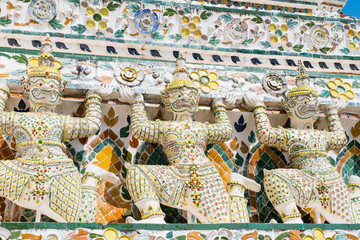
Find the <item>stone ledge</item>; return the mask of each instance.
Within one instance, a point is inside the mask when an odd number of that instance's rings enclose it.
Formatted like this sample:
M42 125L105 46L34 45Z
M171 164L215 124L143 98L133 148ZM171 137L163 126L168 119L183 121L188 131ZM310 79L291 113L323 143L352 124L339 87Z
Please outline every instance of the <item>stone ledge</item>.
M306 224L308 223L300 224L284 224L280 223L276 224L266 223L233 223L211 224L138 224L116 223L112 223L105 225L98 223L59 223L51 222L47 223L43 222L39 223L11 222L2 222L0 226L10 230L11 229L75 229L79 228L94 229L100 229L113 228L117 230L128 231L138 230L177 231L202 230L218 230L222 228L226 229L237 230L249 229L264 230L309 230L319 228L317 229L330 230L348 230L353 229L355 230L360 229L360 224Z

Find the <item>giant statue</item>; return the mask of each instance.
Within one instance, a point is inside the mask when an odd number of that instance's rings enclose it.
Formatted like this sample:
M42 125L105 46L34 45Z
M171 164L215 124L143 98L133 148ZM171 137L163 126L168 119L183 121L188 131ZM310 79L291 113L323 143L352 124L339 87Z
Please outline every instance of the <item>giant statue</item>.
M335 167L331 165L327 157L327 152L331 150L338 150L345 146L347 141L345 133L338 116L338 112L346 106L346 102L340 101L326 108L329 127L329 131L320 131L313 128L314 122L318 119L319 109L318 93L312 88L310 80L302 65L299 61L298 69L299 73L296 78L296 87L290 90L282 101L282 105L290 119L291 128L286 129L281 127L275 128L271 127L264 102L255 95L247 92L243 97L245 105L254 111L255 120L257 131L257 137L260 142L271 147L275 147L287 153L290 163L290 168L286 169L264 170L264 187L267 195L284 223L302 223L301 216L297 206L301 208L314 208L316 213L330 223L350 223L351 219L349 207L349 193L344 181L337 171Z
M66 83L62 78L59 70L61 63L53 58L52 51L52 46L48 35L42 48L39 58L30 59L30 67L27 72L27 77L22 80L24 96L29 99L30 107L30 112L8 112L4 111L5 104L10 95L10 91L5 81L0 82L0 103L1 113L0 129L1 133L14 136L16 143L17 157L13 160L0 160L0 196L4 197L24 208L36 210L36 221L40 221L41 213L59 222L94 222L96 217L98 188L104 180L116 184L119 180L115 175L93 165L88 166L85 172L82 176L70 158L65 154L62 148L64 141L93 135L100 129L101 109L102 96L109 95L112 91L112 87L104 85L100 90L88 92L85 99L85 106L86 110L85 117L79 118L55 114L55 108L58 104Z
M172 121L150 121L146 115L143 97L138 93L134 93L124 86L119 88L120 101L132 103L131 134L138 139L148 142L161 144L171 166L153 165L132 165L128 171L126 181L129 192L135 204L140 210L142 220L137 221L130 217L126 218L128 222L158 223L165 223L163 214L159 203L172 207L190 212L202 223L237 222L248 222L247 202L243 195L245 188L257 191L261 188L257 183L236 173L232 173L228 183L229 193L227 192L220 175L212 162L205 156L206 144L226 142L232 137L232 128L224 105L234 103L235 98L231 95L225 99L221 98L215 99L213 103L213 109L215 117L215 124L194 121L194 114L198 109L200 95L198 88L189 78L184 58L180 56L176 61L177 67L173 74L174 79L165 89L161 96L166 109L172 113Z

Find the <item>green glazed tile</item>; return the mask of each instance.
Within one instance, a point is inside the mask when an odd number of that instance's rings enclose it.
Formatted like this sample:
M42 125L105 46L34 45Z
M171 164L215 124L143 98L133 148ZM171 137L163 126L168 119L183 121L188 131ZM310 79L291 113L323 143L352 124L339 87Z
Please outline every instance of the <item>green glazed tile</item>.
M248 228L251 229L262 229L266 230L270 229L274 229L274 225L276 224L268 223L248 223Z
M248 223L220 223L220 228L231 229L247 229L249 228Z
M137 224L131 224L125 223L127 224L120 223L122 224L116 223L110 223L101 227L104 229L109 228L113 228L119 230L136 230L137 228Z
M21 222L17 223L7 222L3 222L2 224L1 222L1 227L3 227L9 230L14 229L30 229L34 228L34 223L32 222Z
M360 225L358 224L324 224L325 226L325 230L333 230L342 229L346 228L344 229L349 229L350 225L358 225L359 228L357 229L360 229Z
M163 225L164 229L165 230L193 230L193 224L167 224Z
M46 222L38 222L34 224L34 228L37 229L46 229L47 227L46 226Z
M220 226L219 224L193 224L193 230L217 230L221 227Z
M339 224L340 229L346 229L344 230L349 229L356 229L356 230L360 229L360 224Z
M134 226L136 230L140 229L151 230L163 230L163 226L165 226L168 224L134 224Z
M46 224L46 228L49 229L67 229L67 223L51 222L47 222Z
M325 229L325 225L323 224L316 224L304 223L304 228L307 229L312 229L316 228Z
M276 229L289 230L299 230L300 228L300 224L274 224L274 228Z
M86 224L84 223L67 223L67 229L73 229L82 228L86 228Z

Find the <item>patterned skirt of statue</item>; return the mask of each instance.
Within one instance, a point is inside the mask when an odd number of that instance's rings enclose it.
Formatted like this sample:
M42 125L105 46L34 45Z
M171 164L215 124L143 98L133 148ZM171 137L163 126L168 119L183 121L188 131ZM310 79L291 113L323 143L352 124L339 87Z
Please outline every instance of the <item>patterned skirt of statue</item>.
M139 201L145 198L159 198L162 204L185 210L196 209L199 213L207 218L212 222L227 222L230 215L228 211L229 199L221 177L212 162L199 165L194 165L196 170L191 173L188 166L174 164L170 166L150 165L134 165L130 168L129 173L134 172L140 170L141 174L145 177L144 182L139 185L139 181L133 182L127 186L130 193L135 202ZM189 187L190 180L194 180L200 187L196 189ZM149 185L154 191L145 190ZM134 179L141 179L141 177L134 175ZM143 188L140 192L135 188ZM190 197L191 201L188 200Z
M264 173L266 179L275 175L287 184L292 194L295 198L296 204L304 208L310 207L312 202L318 199L324 209L331 214L339 216L346 221L350 221L348 190L346 184L335 169L331 168L332 169L322 170L294 169L283 169L269 170ZM276 203L276 199L269 199ZM276 194L272 197L276 198ZM266 192L269 192L268 188Z
M24 201L34 201L38 206L47 198L49 198L49 207L61 216L68 221L74 221L79 211L79 204L81 192L81 176L71 159L50 160L52 162L42 163L41 160L34 161L18 158L14 160L6 160L0 161L0 196L3 196L15 202Z

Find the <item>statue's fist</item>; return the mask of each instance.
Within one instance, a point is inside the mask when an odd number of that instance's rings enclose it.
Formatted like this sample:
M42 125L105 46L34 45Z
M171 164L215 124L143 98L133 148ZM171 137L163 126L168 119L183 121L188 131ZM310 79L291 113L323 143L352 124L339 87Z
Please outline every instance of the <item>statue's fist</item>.
M264 103L263 99L254 93L248 92L244 94L243 97L244 106L249 109L252 110L255 106L260 105L264 105Z
M141 93L133 92L128 86L122 85L120 87L119 85L118 92L119 92L118 99L120 102L125 102L131 104L138 100L143 101L144 99L142 94Z
M88 91L87 95L92 94L98 94L102 99L106 99L110 96L113 91L113 87L108 83L109 84L102 84L100 88L101 89L92 90Z
M231 108L235 107L236 100L237 100L235 95L232 93L228 93L226 97L224 98L218 98L214 99L212 106L214 108L215 106L220 104L225 105L226 108Z
M9 88L6 80L5 79L1 79L3 80L0 80L0 88L2 88L8 90L9 90Z
M339 100L338 100L333 104L332 104L326 108L327 115L328 114L337 114L343 110L347 106L347 102L346 104L345 100L341 99Z

